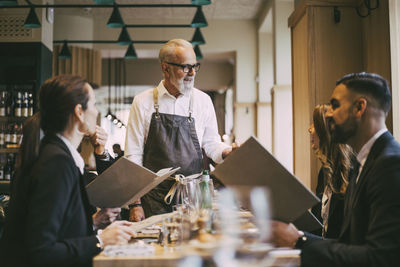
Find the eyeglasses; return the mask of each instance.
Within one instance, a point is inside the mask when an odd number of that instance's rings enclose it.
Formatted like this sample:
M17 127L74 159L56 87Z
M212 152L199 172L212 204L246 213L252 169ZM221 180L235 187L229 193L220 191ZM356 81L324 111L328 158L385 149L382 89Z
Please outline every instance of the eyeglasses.
M198 72L200 68L200 63L197 63L193 65L189 64L180 64L169 62L165 62L165 63L175 66L181 67L183 72L185 73L189 73L193 68L195 72Z

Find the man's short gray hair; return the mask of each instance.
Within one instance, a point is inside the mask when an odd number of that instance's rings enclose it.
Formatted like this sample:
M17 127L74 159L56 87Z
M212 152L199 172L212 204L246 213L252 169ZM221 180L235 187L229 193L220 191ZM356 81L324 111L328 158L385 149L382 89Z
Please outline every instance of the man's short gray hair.
M193 48L192 44L189 42L183 39L173 39L164 44L163 46L160 50L159 55L159 59L160 63L168 61L173 61L175 56L175 50L177 47L192 48Z

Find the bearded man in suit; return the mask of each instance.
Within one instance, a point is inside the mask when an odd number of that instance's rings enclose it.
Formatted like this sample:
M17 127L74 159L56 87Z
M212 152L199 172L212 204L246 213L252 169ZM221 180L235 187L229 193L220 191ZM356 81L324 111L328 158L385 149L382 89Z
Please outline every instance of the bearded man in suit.
M297 230L293 225L280 222L273 222L273 241L279 246L293 247L301 249L301 266L399 266L400 260L400 146L386 128L385 121L391 105L391 96L387 81L379 75L363 72L346 75L337 82L330 101L331 106L326 115L328 119L333 139L340 143L349 144L357 154L357 159L359 166L358 171L351 177L345 197L344 220L340 235L338 240L323 239Z

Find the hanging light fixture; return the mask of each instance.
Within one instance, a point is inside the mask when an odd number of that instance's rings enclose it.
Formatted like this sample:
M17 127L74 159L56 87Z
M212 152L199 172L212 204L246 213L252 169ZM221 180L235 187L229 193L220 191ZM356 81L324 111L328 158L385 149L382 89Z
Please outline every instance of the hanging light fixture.
M191 24L192 27L200 28L203 27L207 27L208 25L207 21L202 10L202 7L198 5L197 10Z
M64 43L60 53L58 57L60 59L70 59L72 56L67 44L67 41L64 41Z
M193 6L194 5L207 5L211 4L211 0L191 0Z
M107 23L107 26L113 28L122 28L124 25L124 23L118 7L116 4L113 9L112 13Z
M203 36L199 28L196 28L195 32L191 41L192 44L195 45L200 45L205 44L205 41Z
M40 22L35 12L35 9L32 7L31 7L28 15L25 21L24 26L26 28L40 28L41 26Z
M17 0L0 0L0 6L14 6L18 5Z
M120 45L127 45L131 44L132 41L126 27L125 26L123 27L118 39L117 43Z
M136 59L137 57L137 55L132 43L129 45L124 57L126 59Z
M93 1L97 4L113 4L114 2L114 0L95 0Z
M199 60L203 59L203 56L201 51L199 47L199 45L197 45L194 47L194 51L196 55L196 59Z

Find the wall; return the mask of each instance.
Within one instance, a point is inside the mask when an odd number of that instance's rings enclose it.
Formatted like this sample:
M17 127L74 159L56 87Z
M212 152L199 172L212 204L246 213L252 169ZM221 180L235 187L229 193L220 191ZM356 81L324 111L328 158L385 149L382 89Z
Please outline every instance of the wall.
M93 35L94 26L94 22L91 17L87 17L61 14L57 14L55 17L54 26L54 40L93 40L94 34ZM93 44L70 44L70 45L88 48L93 48Z

